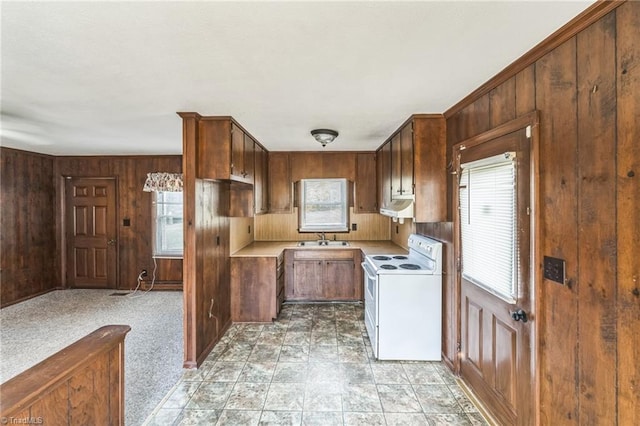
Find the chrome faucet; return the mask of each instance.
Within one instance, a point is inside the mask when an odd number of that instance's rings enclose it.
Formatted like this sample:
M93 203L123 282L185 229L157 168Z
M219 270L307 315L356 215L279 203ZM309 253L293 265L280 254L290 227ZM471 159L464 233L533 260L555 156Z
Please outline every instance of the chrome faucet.
M321 241L325 241L326 239L325 233L323 232L321 233L317 233L317 234L321 239Z

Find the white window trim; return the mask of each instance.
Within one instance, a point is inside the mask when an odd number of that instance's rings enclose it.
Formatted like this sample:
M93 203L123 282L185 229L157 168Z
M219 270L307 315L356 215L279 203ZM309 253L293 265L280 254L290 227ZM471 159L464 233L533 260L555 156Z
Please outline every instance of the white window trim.
M157 215L158 208L157 203L158 192L166 192L164 191L154 191L152 198L152 257L156 258L173 259L182 259L184 251L184 243L180 250L171 250L163 251L159 250L157 238L158 228L158 213ZM183 202L184 204L184 197Z

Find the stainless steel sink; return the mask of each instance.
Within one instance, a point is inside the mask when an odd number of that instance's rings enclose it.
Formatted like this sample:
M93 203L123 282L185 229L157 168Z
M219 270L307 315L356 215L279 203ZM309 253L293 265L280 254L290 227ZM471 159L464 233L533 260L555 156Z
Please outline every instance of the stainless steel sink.
M350 246L348 241L324 240L312 240L308 241L301 241L297 243L297 247L332 247L341 246L346 247Z

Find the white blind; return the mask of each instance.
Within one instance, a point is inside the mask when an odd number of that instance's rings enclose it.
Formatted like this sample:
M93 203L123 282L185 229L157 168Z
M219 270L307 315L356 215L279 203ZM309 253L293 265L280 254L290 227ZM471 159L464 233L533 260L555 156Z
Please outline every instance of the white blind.
M464 165L462 170L459 191L460 198L462 274L464 278L487 289L505 300L514 301L517 295L516 280L516 193L515 170L513 156L508 153Z

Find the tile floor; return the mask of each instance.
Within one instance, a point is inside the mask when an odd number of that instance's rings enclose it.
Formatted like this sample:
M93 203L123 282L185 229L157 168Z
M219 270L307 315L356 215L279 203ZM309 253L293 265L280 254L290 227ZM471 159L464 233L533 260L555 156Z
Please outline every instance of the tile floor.
M364 325L362 304L285 304L278 320L271 324L234 324L216 346L199 370L186 370L180 381L147 420L147 425L368 425L487 425L478 411L461 390L450 372L440 362L382 362L374 359Z

